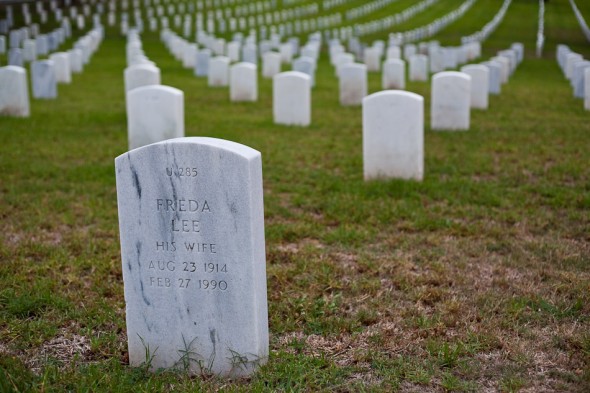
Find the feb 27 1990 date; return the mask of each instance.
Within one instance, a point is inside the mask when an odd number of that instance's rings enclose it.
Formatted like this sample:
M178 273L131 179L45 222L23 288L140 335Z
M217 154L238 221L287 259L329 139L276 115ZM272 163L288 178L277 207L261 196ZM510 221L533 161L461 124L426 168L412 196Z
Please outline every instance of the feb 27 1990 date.
M175 287L185 289L193 286L193 282L195 286L196 284L196 289L203 290L215 290L226 291L228 288L228 283L224 280L195 280L188 278L181 278L175 279L164 277L154 277L149 277L151 287L167 288L171 288Z

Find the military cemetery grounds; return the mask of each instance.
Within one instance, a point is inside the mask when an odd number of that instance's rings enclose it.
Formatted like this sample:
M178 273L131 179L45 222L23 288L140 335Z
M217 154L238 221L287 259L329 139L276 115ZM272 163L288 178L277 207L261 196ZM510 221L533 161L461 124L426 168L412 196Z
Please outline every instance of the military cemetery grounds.
M333 392L590 392L590 86L589 1L397 0L140 1L56 0L0 6L0 392L130 391Z

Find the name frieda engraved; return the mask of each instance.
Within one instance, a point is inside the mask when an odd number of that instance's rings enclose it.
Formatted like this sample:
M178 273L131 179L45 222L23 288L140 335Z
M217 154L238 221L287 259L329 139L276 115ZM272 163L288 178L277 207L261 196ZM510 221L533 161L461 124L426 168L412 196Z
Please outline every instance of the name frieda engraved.
M230 377L249 375L266 362L268 355L268 325L261 155L258 151L233 142L210 138L177 138L145 146L123 154L115 159L120 235L130 365L148 364L153 370L175 368L194 374L214 374Z

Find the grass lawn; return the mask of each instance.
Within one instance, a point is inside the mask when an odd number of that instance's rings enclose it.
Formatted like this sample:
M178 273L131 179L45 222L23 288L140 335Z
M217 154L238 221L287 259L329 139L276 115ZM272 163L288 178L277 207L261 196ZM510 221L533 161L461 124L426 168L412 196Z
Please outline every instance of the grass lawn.
M168 53L155 32L142 34L144 51L162 70L162 83L185 91L185 135L223 138L247 145L262 152L271 354L268 364L249 380L224 381L214 377L190 377L175 371L151 373L128 365L114 167L114 158L127 150L123 72L125 65L125 38L112 28L83 74L74 75L72 85L60 85L57 101L32 100L30 119L0 117L0 391L349 391L527 391L590 392L590 114L574 96L555 59L555 46L563 42L589 59L590 49L567 0L552 0L546 3L546 43L543 58L535 58L538 2L514 0L498 30L483 44L484 60L518 40L526 45L526 58L499 96L491 96L489 110L471 112L471 129L466 132L431 132L429 126L430 84L408 81L407 90L425 97L425 181L362 181L362 123L360 107L339 107L337 81L324 49L316 74L311 127L303 128L273 125L271 80L259 79L259 101L230 104L228 88L208 88L206 79L195 77ZM500 1L478 0L465 16L434 37L445 45L458 45L461 37L481 29L500 8ZM436 6L399 26L400 31L423 25L457 8L462 1L440 0ZM400 11L414 2L402 0L358 20L365 21ZM369 74L369 93L380 91L380 74ZM590 23L590 4L576 0L581 11ZM362 37L364 41L388 38L386 33Z

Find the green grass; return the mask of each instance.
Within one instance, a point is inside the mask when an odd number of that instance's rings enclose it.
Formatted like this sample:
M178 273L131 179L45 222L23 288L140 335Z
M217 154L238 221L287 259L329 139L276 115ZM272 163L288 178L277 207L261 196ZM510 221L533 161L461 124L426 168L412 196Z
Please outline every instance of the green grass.
M425 96L425 181L362 181L362 109L339 107L336 78L323 53L313 93L313 124L307 128L277 126L272 123L272 84L260 78L258 103L229 104L229 90L211 88L172 58L153 32L142 35L145 52L162 69L162 83L184 90L186 135L226 138L250 146L262 152L263 168L271 357L253 378L228 382L214 378L189 377L178 371L151 373L128 365L113 158L127 150L126 121L123 86L126 41L112 29L82 75L75 75L72 85L60 85L57 101L32 101L29 119L0 118L0 392L11 391L362 391L478 391L484 388L500 391L588 391L590 387L590 168L590 115L573 95L555 60L555 46L562 42L590 58L590 49L566 0L552 0L546 4L546 44L543 59L535 59L537 1L514 0L498 30L483 45L485 58L519 40L526 45L526 58L499 96L491 96L489 111L473 111L470 131L454 133L429 131L430 84L410 81L406 89ZM478 0L468 14L433 38L446 45L458 45L460 37L481 29L501 6L499 1ZM402 30L425 24L457 7L459 0L441 0L438 5L398 27ZM404 9L413 2L401 0L389 8L357 20L364 21ZM369 74L369 91L380 91L380 74ZM581 11L590 21L589 6L578 0ZM387 39L386 33L362 39Z

